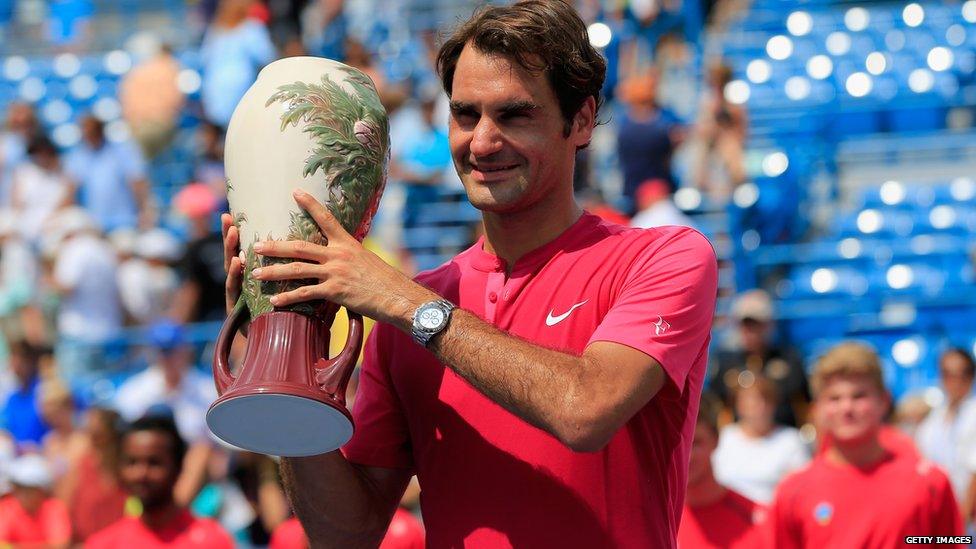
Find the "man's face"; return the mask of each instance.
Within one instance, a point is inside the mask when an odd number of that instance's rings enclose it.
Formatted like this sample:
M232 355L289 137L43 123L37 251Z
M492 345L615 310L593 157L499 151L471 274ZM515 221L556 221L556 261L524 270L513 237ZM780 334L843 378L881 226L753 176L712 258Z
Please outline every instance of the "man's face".
M175 463L170 446L172 442L166 434L153 431L138 431L125 436L122 447L121 479L131 494L139 498L145 507L151 508L163 502L169 501L179 473L179 466Z
M816 404L821 425L837 443L855 443L865 441L876 434L881 425L888 403L886 396L867 378L862 376L836 376L827 379L817 398Z
M964 358L957 353L953 352L945 355L940 362L940 375L947 399L951 402L958 402L967 397L972 392L973 379L967 370L968 366Z
M480 210L501 213L519 212L532 207L562 184L571 181L576 148L589 142L596 105L590 99L578 114L568 137L564 133L565 124L555 95L544 74L532 74L506 58L482 53L469 44L465 46L458 60L453 80L449 137L455 165L471 203Z
M755 353L761 352L765 349L767 340L770 332L770 323L750 318L745 318L739 322L739 330L743 348L746 352Z
M717 437L708 426L699 424L695 428L690 454L690 458L688 478L688 483L691 485L706 479L710 469L710 462L712 454L717 446Z
M741 421L746 422L759 427L768 427L772 424L775 411L775 405L767 400L758 389L754 388L742 389L741 388L735 399L735 405L736 413L739 417Z

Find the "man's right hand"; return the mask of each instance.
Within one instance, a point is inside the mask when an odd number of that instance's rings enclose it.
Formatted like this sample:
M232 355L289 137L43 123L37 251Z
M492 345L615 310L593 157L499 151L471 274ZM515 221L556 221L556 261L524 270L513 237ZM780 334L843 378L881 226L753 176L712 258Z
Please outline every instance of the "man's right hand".
M234 224L232 216L228 213L223 213L221 217L224 259L224 267L227 274L225 285L226 310L229 315L239 299L241 292L244 261L240 246L239 230Z

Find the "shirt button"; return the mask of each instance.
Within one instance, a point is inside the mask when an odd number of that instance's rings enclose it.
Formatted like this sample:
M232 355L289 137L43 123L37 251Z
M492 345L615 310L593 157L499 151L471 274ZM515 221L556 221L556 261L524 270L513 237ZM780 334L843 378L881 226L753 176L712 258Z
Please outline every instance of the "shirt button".
M494 292L490 292L488 296L490 302L495 303L497 300L497 294Z

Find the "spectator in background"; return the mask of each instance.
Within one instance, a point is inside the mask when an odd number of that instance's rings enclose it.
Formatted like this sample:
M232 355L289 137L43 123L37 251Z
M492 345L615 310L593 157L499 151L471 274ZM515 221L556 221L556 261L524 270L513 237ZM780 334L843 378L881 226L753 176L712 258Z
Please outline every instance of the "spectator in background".
M948 474L958 501L965 501L973 464L976 456L976 398L972 394L976 364L970 354L964 349L954 348L943 353L939 361L939 370L944 396L943 402L934 408L920 424L915 435L916 443L922 455L943 467Z
M10 479L13 486L13 497L0 499L0 545L16 547L42 547L48 549L67 548L71 540L71 525L67 509L62 502L51 496L52 476L44 457L34 454L28 454L16 459L10 467Z
M764 519L765 507L719 482L713 470L713 464L721 460L715 454L720 439L717 425L718 405L707 393L702 398L691 446L687 493L677 536L677 545L683 549L753 549L760 542L758 524Z
M12 490L9 477L10 472L9 470L16 456L16 445L10 434L4 430L0 428L0 501Z
M306 6L301 15L303 41L308 52L315 55L341 61L347 58L346 41L348 23L344 13L344 0L306 0Z
M775 384L778 396L775 417L776 424L797 427L804 421L809 401L809 392L805 370L799 357L790 349L775 345L772 340L774 328L773 306L770 297L764 290L755 289L744 293L737 297L732 309L732 319L737 325L738 344L734 349L721 351L717 355L718 368L708 387L730 404L735 387L744 386L759 376L766 377Z
M695 129L695 151L693 165L693 182L697 188L719 200L727 200L733 189L746 179L744 149L748 126L748 118L744 106L730 103L724 95L725 86L732 80L732 71L728 66L718 62L709 67L707 78L708 88L704 95Z
M87 343L100 343L117 334L122 325L122 312L119 301L116 279L117 263L114 249L99 233L94 220L84 211L79 208L68 208L61 211L53 220L56 224L53 229L61 234L53 272L53 284L62 299L57 318L58 329L62 338Z
M208 186L216 197L223 197L226 193L226 178L224 168L224 131L218 126L203 120L198 127L196 137L199 156L195 159L194 180ZM179 206L174 200L174 204L179 212Z
M9 331L22 330L24 326L20 322L20 315L22 308L30 303L36 288L41 267L31 246L20 234L18 217L12 209L0 209L0 323ZM9 327L10 323L14 324L14 330Z
M949 480L941 470L930 462L887 450L879 439L879 432L889 404L879 359L871 348L855 343L843 343L830 350L817 364L811 378L820 424L832 441L831 445L806 468L787 477L777 491L770 515L772 542L777 549L836 547L893 547L903 545L905 536L924 535L958 536L964 532Z
M255 80L260 69L275 59L276 52L266 28L259 22L247 17L253 0L221 0L214 21L206 33L200 51L203 68L203 80L201 94L206 120L226 129L235 108L247 90Z
M209 434L204 420L208 407L217 397L212 378L194 369L192 349L188 344L184 327L170 320L160 320L149 328L150 347L154 353L151 366L130 378L119 387L115 397L115 407L126 421L133 421L143 416L152 408L164 405L172 411L173 417L183 439L192 442L206 440Z
M135 324L144 325L163 318L174 299L179 285L179 278L172 265L183 255L182 243L166 229L154 228L138 236L135 243L136 256L122 263L118 270L118 282L121 301L127 315Z
M86 48L91 38L91 20L94 13L94 7L91 0L52 0L48 3L49 17L47 24L47 35L51 43L60 49L78 51Z
M11 102L7 108L4 129L0 136L0 207L9 207L11 202L11 180L14 169L27 158L27 147L31 140L40 133L40 127L34 109L29 103L21 102Z
M128 494L121 486L118 475L118 463L120 448L120 417L116 412L103 408L93 407L86 410L83 428L84 446L77 460L71 463L71 467L63 482L65 498L69 505L73 529L74 542L84 542L89 536L122 518Z
M194 500L190 510L197 516L214 518L241 544L247 546L267 546L273 531L287 519L289 512L288 503L279 478L275 461L269 456L242 451L231 452L221 448L211 454L209 470L210 481Z
M181 67L169 45L153 43L153 54L126 74L119 85L119 100L124 118L128 125L145 158L151 160L168 147L173 138L185 97L179 88L177 82Z
M120 549L132 547L196 547L212 549L230 548L234 545L226 532L212 520L196 518L186 509L178 505L174 499L174 487L180 475L186 446L172 421L164 418L152 417L137 420L127 430L122 439L122 455L119 474L127 488L140 502L141 511L138 516L125 517L89 538L85 545L89 549Z
M75 190L71 181L62 169L58 151L54 144L43 134L38 134L30 141L27 150L29 160L15 169L13 175L11 201L14 212L18 215L18 227L24 237L32 244L37 244L45 224L57 210L72 203L74 199Z
M642 183L638 188L635 195L638 212L631 220L629 224L633 227L648 228L667 226L679 226L694 227L692 220L679 209L671 199L670 187L664 179L654 179Z
M43 351L24 340L7 341L8 364L15 380L15 386L13 392L6 396L0 419L0 426L8 431L17 445L22 448L33 446L39 447L49 428L41 416L38 397L38 390L40 382L39 366Z
M797 429L775 424L774 415L778 399L775 384L759 375L749 386L737 388L734 392L734 407L738 421L723 428L714 457L714 471L718 481L757 502L768 505L772 500L776 486L785 475L803 466L809 459L809 452L803 442Z
M53 493L62 501L69 501L67 476L73 464L81 458L87 443L87 438L74 422L76 409L74 397L62 381L56 378L51 378L41 382L39 389L39 402L41 417L51 429L43 438L43 454L46 458L54 478Z
M636 192L641 183L649 180L660 179L669 183L669 193L675 189L671 166L672 155L683 139L685 130L679 119L669 111L660 107L657 103L658 72L653 68L640 75L631 77L622 83L616 95L628 106L620 120L617 136L617 152L624 179L623 196L628 200L628 215L636 213Z
M111 143L106 140L103 123L96 117L90 115L81 119L82 142L67 155L65 163L67 173L77 184L81 199L80 203L95 220L102 231L109 233L119 228L132 228L149 223L149 187L146 178L144 159L138 149L130 143Z
M452 165L452 158L446 129L441 127L435 122L434 113L437 99L436 95L427 95L420 100L421 124L413 136L392 160L391 175L405 185L406 193L404 208L403 225L407 228L415 227L418 223L418 216L423 206L435 202L439 195L439 187L442 183L445 170Z
M183 188L175 196L173 202L174 209L189 220L189 240L179 264L181 283L177 291L170 316L180 322L216 321L225 319L223 292L225 274L222 261L222 236L214 227L214 216L217 211L219 198L206 183L193 183Z

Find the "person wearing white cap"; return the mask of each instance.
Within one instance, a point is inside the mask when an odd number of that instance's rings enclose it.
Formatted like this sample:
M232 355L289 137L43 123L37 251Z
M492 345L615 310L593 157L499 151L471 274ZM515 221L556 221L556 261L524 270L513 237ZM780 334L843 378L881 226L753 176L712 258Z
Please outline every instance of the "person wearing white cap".
M9 468L9 476L13 489L13 496L0 499L0 544L41 546L48 547L67 547L71 538L71 528L69 516L66 506L60 501L50 496L50 490L53 479L51 472L45 459L39 455L29 454L16 459Z
M733 348L718 352L717 358L718 367L709 387L729 404L736 388L750 386L757 376L764 376L775 384L778 395L775 416L776 424L798 427L803 423L810 398L808 383L802 360L792 349L777 345L773 339L775 324L773 303L768 293L760 289L753 289L739 295L733 305L731 316L736 324L737 345Z
M122 317L117 293L115 253L110 244L101 237L93 219L80 207L65 208L56 216L52 231L58 235L57 253L54 268L54 282L63 299L58 318L58 329L62 336L91 343L102 342L115 334L121 326Z
M127 315L138 324L146 324L163 316L172 302L179 284L179 278L172 265L181 257L183 245L173 234L163 228L155 228L138 235L134 243L135 256L123 262L118 268L118 283L121 300Z

